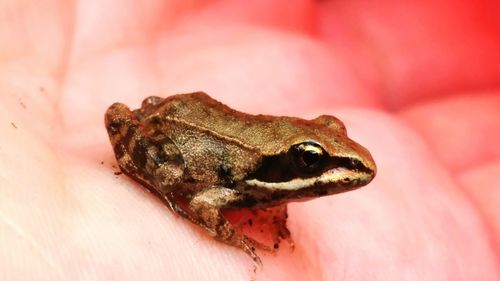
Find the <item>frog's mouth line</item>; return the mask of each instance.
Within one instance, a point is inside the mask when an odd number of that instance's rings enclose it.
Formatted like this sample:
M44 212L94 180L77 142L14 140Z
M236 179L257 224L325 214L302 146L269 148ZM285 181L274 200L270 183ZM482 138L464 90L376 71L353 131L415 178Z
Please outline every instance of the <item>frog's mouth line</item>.
M333 169L317 177L309 178L297 178L289 181L281 182L266 182L255 179L250 179L245 181L247 185L251 186L264 188L277 191L294 191L305 188L322 186L339 187L348 187L350 190L367 184L374 178L374 174L362 171L352 170L340 167L339 168Z

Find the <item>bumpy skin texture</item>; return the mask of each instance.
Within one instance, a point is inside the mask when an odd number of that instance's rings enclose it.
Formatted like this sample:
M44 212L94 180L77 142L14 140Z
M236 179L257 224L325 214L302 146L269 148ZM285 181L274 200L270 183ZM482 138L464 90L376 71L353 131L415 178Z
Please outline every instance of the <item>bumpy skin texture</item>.
M283 1L134 1L48 1L1 1L0 8L0 193L0 274L2 280L77 279L156 280L249 280L251 263L244 254L196 232L196 228L173 216L164 205L124 176L114 176L116 165L102 122L102 113L116 100L137 108L144 97L202 90L243 112L312 117L322 114L333 114L345 122L351 136L369 149L377 161L378 176L366 189L289 206L289 225L297 245L295 251L263 256L264 266L257 280L498 280L500 223L499 217L500 129L498 1Z

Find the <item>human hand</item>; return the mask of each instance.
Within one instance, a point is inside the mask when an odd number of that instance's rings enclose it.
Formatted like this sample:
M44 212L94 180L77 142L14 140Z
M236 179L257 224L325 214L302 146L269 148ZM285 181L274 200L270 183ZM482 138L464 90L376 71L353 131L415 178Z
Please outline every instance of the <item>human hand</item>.
M295 252L283 247L276 256L262 253L264 265L257 280L407 279L414 280L493 280L497 278L499 237L498 206L499 139L500 99L498 91L483 91L498 85L500 74L497 52L500 42L492 14L500 12L494 1L439 4L374 2L332 1L277 1L242 3L231 1L188 3L184 1L152 1L146 4L111 1L104 3L51 1L40 4L33 1L0 4L2 24L0 36L2 55L0 82L3 109L1 115L0 169L0 271L3 279L248 280L251 275L251 260L237 249L223 245L174 215L142 187L125 177L112 175L117 168L102 121L105 109L116 100L137 108L144 97L202 90L226 104L246 112L311 117L330 113L345 121L350 136L371 151L378 166L378 177L368 186L353 192L290 205L289 227L296 244Z

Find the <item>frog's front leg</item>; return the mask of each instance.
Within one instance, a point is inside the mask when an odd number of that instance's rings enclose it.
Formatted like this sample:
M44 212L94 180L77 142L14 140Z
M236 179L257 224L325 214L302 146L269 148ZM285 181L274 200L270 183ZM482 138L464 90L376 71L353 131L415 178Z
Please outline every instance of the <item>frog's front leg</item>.
M267 209L270 213L272 220L273 231L272 232L274 244L274 248L277 249L281 241L282 240L286 240L292 249L294 249L294 243L291 237L291 234L289 230L286 225L287 220L288 216L287 211L287 205L283 204L278 206Z
M239 248L245 251L253 260L258 265L262 265L261 259L259 257L255 252L255 246L266 250L270 250L268 247L244 235L238 233L220 211L232 203L241 199L240 194L234 190L218 186L206 189L196 194L190 202L189 207L197 220L196 223L205 229L215 238L225 243Z

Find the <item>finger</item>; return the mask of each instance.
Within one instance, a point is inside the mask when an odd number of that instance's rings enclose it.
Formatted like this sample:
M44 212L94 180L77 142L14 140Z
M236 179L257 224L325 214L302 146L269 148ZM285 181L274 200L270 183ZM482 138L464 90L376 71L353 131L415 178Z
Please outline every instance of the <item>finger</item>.
M458 173L492 161L498 161L500 157L500 147L498 143L500 136L500 94L495 92L485 93L470 92L456 97L419 104L409 107L401 112L401 116L411 124L421 135L431 147L436 156L450 169Z
M500 216L500 208L498 207L500 203L500 187L498 179L498 176L500 172L500 164L499 161L488 163L467 171L461 175L460 179L466 191L482 214L489 234L488 239L492 248L496 251L497 261L500 260L500 223L498 219Z
M321 4L320 15L322 19L321 29L324 37L331 44L332 49L348 59L362 76L364 82L386 97L387 105L395 107L428 97L450 95L463 89L492 87L497 86L500 75L500 57L497 50L500 49L500 38L498 34L498 16L500 12L499 1L441 1L437 2L427 1L326 1Z
M315 18L317 6L314 1L304 0L265 0L243 1L233 1L219 1L213 2L199 9L196 14L196 18L205 21L231 22L233 24L242 24L274 28L301 33L310 34L314 34L316 27L316 18ZM191 17L190 21L194 20Z

